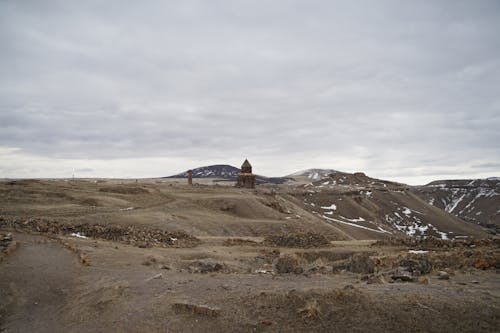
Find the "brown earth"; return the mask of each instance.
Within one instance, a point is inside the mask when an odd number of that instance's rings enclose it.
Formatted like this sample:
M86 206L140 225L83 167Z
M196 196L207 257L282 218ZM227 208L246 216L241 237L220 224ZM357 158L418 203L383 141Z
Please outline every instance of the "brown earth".
M204 185L190 186L178 184L174 180L128 181L82 181L62 181L38 180L30 181L0 182L0 215L5 217L47 219L70 224L90 224L132 226L136 227L145 226L175 232L183 232L197 236L266 236L272 234L308 232L317 232L333 239L348 238L343 232L319 219L303 208L301 203L286 194L280 194L266 187L253 191L224 186L208 186Z
M354 240L346 233L311 214L296 197L285 190L262 188L253 192L215 186L187 186L151 181L133 182L105 181L95 182L42 180L0 185L0 230L2 249L11 248L0 263L0 331L11 332L394 332L495 332L500 326L500 251L498 241L474 239L447 241L431 239L413 240L396 237L371 240ZM128 190L100 191L122 186ZM188 241L182 247L174 243L183 239ZM409 254L409 250L429 251Z
M418 255L408 254L407 249L395 246L368 246L362 242L335 242L332 247L319 249L269 248L263 245L225 247L219 239L208 238L195 248L141 248L109 241L60 236L53 238L42 236L13 233L20 246L0 264L0 327L6 332L139 332L204 332L208 331L225 332L304 332L359 331L392 332L400 331L453 332L493 332L500 324L500 283L498 277L499 249L493 245L469 248L469 254L453 249ZM403 282L392 279L395 267L413 261L416 282ZM475 268L473 264L486 258L496 260L491 267ZM437 269L448 270L449 280L440 279ZM456 256L447 266L442 264L445 256ZM86 258L86 264L80 263L77 252ZM424 256L431 266L420 266ZM421 272L416 267L429 267ZM340 265L344 269L333 271ZM291 265L286 258L293 259Z

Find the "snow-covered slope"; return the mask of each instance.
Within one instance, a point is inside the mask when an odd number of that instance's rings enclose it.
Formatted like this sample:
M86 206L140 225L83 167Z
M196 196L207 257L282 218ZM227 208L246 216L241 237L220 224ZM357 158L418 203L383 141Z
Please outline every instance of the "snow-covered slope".
M435 181L423 186L414 187L414 192L425 200L430 204L442 209L466 221L478 224L500 232L500 178L494 177L485 179L467 180L445 180Z
M311 168L313 169L309 169L296 172L285 177L296 178L306 178L313 181L318 180L329 175L337 172L336 170L330 169L323 169Z
M404 236L417 237L427 237L432 236L444 239L448 239L464 237L483 237L487 234L479 227L468 223L444 211L429 204L410 191L410 186L402 184L371 178L362 173L351 173L336 172L319 180L310 182L296 187L295 196L303 202L305 208L334 227L357 239L367 239Z

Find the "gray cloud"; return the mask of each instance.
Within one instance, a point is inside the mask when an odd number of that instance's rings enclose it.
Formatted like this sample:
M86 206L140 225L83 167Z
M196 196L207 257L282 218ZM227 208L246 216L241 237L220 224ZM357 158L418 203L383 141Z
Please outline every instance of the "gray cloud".
M466 177L485 176L483 164L496 165L500 164L500 98L497 91L500 84L500 41L498 37L500 7L496 1L441 1L425 2L403 1L278 1L273 2L237 1L154 1L143 4L129 2L7 1L0 1L0 72L0 147L4 147L0 164L0 176L52 175L60 164L79 169L91 168L100 176L158 176L213 162L239 163L241 158L249 157L263 174L278 175L309 167L328 167L350 171L361 170L373 175L412 183L459 175ZM162 169L149 165L150 159L165 159ZM488 167L489 175L500 174L500 167ZM112 162L113 169L102 166ZM41 164L30 168L26 163Z

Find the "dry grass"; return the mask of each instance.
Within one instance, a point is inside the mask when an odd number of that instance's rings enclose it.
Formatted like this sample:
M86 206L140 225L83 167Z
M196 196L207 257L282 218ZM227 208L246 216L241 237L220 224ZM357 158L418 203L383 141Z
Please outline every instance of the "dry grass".
M304 306L298 310L298 314L299 314L305 319L316 319L320 318L322 314L320 304L314 299L311 300L307 300Z

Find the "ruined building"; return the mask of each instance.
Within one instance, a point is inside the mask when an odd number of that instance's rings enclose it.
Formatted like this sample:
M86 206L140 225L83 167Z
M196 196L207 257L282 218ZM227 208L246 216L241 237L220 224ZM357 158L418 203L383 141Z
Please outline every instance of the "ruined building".
M256 177L252 172L252 167L248 160L246 158L245 160L241 167L241 171L238 177L236 186L238 187L247 188L255 188L255 183Z

